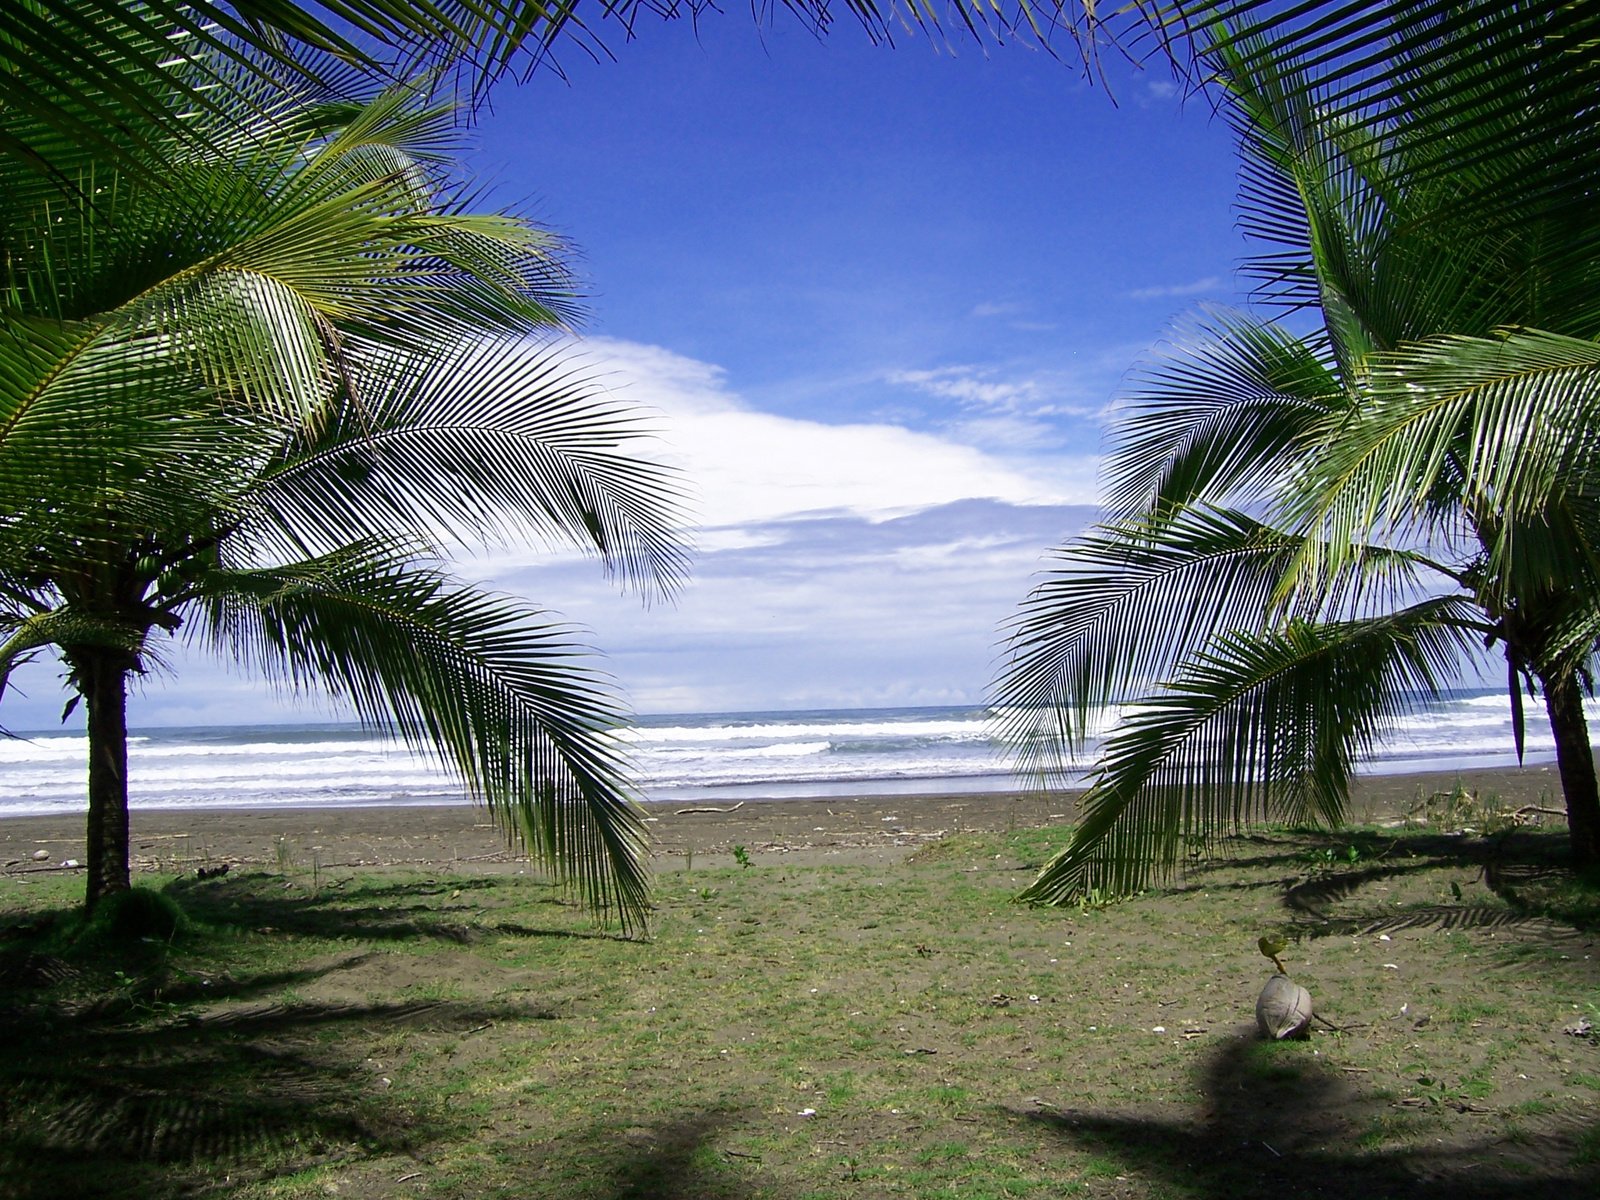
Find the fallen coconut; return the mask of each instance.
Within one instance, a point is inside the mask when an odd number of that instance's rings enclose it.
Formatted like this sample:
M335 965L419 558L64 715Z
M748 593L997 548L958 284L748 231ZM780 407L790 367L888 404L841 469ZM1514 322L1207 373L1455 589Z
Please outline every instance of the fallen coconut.
M1267 981L1256 1002L1255 1013L1258 1027L1263 1037L1275 1040L1308 1036L1313 1010L1312 999L1308 991L1283 974L1275 974Z
M45 849L40 849L33 852L31 857L33 861L38 862L48 861L51 856L50 852Z

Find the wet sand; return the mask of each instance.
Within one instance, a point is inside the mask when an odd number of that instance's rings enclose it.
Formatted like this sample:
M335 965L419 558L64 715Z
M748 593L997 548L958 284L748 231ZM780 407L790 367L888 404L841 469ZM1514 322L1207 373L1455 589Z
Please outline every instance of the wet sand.
M900 795L716 802L646 803L657 868L724 862L736 846L757 859L781 856L796 863L889 861L946 834L1066 823L1076 817L1076 794L1015 792L960 795ZM329 867L417 865L496 871L519 869L519 860L482 808L459 805L290 809L262 808L135 811L132 816L132 858L136 870L180 871L215 865ZM1431 795L1461 785L1506 807L1563 808L1553 765L1362 777L1353 790L1348 812L1352 822L1399 819ZM61 864L84 857L82 815L0 818L0 871L10 874L68 869ZM49 852L47 863L33 860L39 849Z

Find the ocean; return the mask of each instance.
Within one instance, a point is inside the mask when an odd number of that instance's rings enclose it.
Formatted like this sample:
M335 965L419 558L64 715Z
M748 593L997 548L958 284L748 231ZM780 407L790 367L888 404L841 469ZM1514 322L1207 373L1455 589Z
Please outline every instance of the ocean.
M990 710L978 706L645 716L628 733L642 799L679 801L769 799L815 796L1005 790L1019 785L993 732ZM353 724L278 725L145 729L130 737L130 799L135 808L429 804L466 802L461 788L434 763ZM1408 717L1365 765L1368 770L1388 772L1506 766L1515 763L1508 706L1503 692L1458 692ZM85 740L78 732L38 732L0 740L0 816L59 813L83 808ZM1527 762L1552 759L1553 745L1540 705L1528 705ZM1589 705L1590 723L1600 720L1600 704Z

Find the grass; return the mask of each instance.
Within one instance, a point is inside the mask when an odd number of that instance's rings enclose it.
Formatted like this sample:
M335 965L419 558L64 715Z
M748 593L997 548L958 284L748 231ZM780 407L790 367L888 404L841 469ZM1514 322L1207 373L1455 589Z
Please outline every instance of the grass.
M285 861L273 872L145 881L185 914L166 936L93 937L72 914L74 881L38 875L0 880L5 1057L0 1063L0 1195L284 1197L834 1198L895 1196L1208 1198L1298 1195L1309 1178L1327 1195L1472 1196L1591 1193L1600 1177L1600 1045L1562 1031L1600 997L1594 940L1571 930L1595 905L1589 883L1561 873L1549 838L1519 833L1517 843L1431 834L1263 832L1241 840L1234 862L1195 866L1175 886L1120 903L1035 911L1008 902L1063 833L1023 829L1009 835L956 835L895 866L798 867L756 856L749 866L662 873L651 942L608 937L543 884L513 875L351 871ZM1266 929L1291 937L1283 960L1329 1022L1307 1042L1263 1044L1251 1036L1253 997L1271 969L1254 945Z

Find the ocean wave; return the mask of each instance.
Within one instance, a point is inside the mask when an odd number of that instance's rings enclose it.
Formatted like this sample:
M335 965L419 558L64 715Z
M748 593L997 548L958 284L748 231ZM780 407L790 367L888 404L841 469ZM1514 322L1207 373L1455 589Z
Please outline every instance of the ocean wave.
M809 721L797 723L725 724L706 726L680 725L661 727L637 726L626 730L627 739L643 747L658 743L708 743L738 741L769 741L781 739L834 739L842 737L899 739L907 737L930 737L964 739L983 739L989 736L988 718L875 720L843 719L832 721Z
M684 717L646 718L621 740L632 758L637 791L644 799L727 795L730 788L751 796L890 793L949 781L947 786L1000 786L1012 762L995 736L995 715L978 707L914 710L896 709ZM371 730L332 724L140 731L130 743L130 792L134 807L310 806L327 804L448 803L464 799L460 783L431 759ZM1413 769L1504 761L1513 751L1509 710L1502 692L1452 696L1405 715L1364 760L1377 769ZM86 742L80 731L66 731L0 743L0 813L55 812L83 808ZM1528 760L1546 761L1554 747L1540 709L1528 708ZM1107 725L1138 711L1128 706L1104 710ZM1068 774L1081 771L1097 746L1091 740L1087 760L1068 767Z

